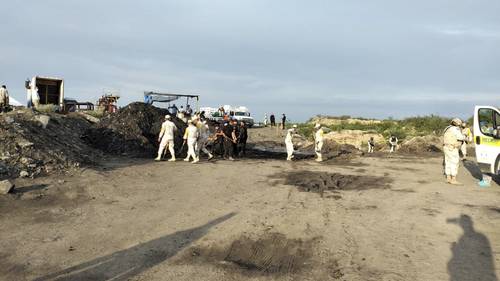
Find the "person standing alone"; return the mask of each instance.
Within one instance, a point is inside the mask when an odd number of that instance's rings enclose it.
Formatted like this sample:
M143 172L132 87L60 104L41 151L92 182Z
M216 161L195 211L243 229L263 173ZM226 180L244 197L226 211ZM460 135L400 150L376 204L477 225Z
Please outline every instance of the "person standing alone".
M314 135L315 143L315 152L317 156L316 161L319 162L323 161L322 156L322 149L324 141L324 131L321 125L322 124L317 123L315 126L316 131Z
M270 115L270 119L271 127L272 127L276 126L276 122L275 115L273 113Z
M282 117L281 124L282 130L285 130L286 126L286 116L283 112Z
M293 152L294 154L294 149L293 138L296 133L296 131L297 125L292 125L294 126L290 129L288 129L287 134L285 140L286 149L287 153L287 161L291 161L294 157Z
M461 185L461 183L457 181L456 176L457 178L459 163L460 161L459 150L465 138L461 131L460 127L462 123L461 119L456 118L451 121L451 125L446 128L444 132L444 142L443 149L445 160L445 172L447 180L447 183L455 185Z
M2 85L0 88L0 113L5 112L7 112L7 108L9 107L9 96L8 91L5 85Z
M395 152L398 144L398 138L396 136L392 135L391 136L389 140L390 148L390 153L391 153Z

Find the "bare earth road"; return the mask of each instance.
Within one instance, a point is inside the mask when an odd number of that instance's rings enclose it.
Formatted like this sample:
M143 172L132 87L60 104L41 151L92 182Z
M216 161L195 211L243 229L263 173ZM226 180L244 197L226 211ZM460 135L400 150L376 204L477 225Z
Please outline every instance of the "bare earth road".
M459 177L466 185L457 187L443 184L441 158L383 157L363 157L346 162L331 161L319 164L307 159L291 163L274 159L253 159L192 164L181 162L172 163L141 160L115 160L98 169L87 169L76 175L17 181L17 193L0 198L0 280L363 280L497 280L500 275L500 187L494 182L490 188L478 188L476 180L467 169L461 166ZM339 184L343 190L326 191L322 194L313 192L315 186ZM361 176L344 178L343 175Z

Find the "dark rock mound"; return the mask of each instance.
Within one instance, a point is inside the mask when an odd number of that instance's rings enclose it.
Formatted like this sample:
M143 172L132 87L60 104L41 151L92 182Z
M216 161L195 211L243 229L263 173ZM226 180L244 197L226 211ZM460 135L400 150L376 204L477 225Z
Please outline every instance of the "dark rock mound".
M56 114L40 114L27 110L18 110L0 116L0 179L18 177L30 177L57 172L65 172L80 166L93 164L101 157L102 153L88 146L80 137L92 124L80 116L75 114L64 115Z
M84 137L85 141L94 147L113 154L123 154L135 156L151 157L155 155L158 148L158 144L157 140L165 115L170 115L168 110L156 107L139 102L135 102L128 105L115 113L102 118L100 122L93 127L87 130ZM182 133L186 129L186 124L176 117L172 116L172 120L179 129L175 139L176 149L179 149L182 145Z

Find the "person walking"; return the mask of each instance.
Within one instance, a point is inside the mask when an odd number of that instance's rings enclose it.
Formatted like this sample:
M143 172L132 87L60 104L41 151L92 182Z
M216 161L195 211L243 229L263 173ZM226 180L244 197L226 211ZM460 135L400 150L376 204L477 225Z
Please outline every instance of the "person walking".
M196 154L196 147L199 136L199 132L196 126L194 125L192 120L188 120L188 126L185 131L184 138L183 138L185 143L187 143L188 147L187 157L183 161L189 162L191 157L193 159L192 163L196 163L199 162L199 158Z
M396 151L398 143L398 138L396 136L392 135L391 136L389 139L390 149L390 153L392 153Z
M462 133L464 136L464 140L461 146L460 150L462 154L462 160L465 160L467 157L467 145L473 141L473 137L472 133L470 129L467 125L466 122L463 122L461 128L462 126Z
M209 126L208 126L206 121L197 121L197 126L199 130L199 134L200 136L197 145L197 151L196 153L199 159L200 155L200 151L206 153L204 154L208 155L208 160L210 160L213 158L213 154L207 149L207 145L209 140L209 134L210 134L209 130Z
M264 127L267 127L268 121L268 119L267 112L264 116L264 120L263 121Z
M321 125L322 124L317 123L315 126L315 129L316 131L314 135L315 145L315 149L316 157L317 155L316 161L319 162L323 161L322 156L322 149L324 142L324 131Z
M374 152L375 144L374 137L370 137L369 141L368 142L368 153L372 153Z
M287 154L287 161L291 161L294 157L293 152L294 154L294 149L293 138L296 133L296 131L297 125L292 125L294 126L290 129L288 129L287 134L285 138L285 142Z
M276 125L275 115L273 113L270 115L270 119L271 127L275 127Z
M165 115L165 120L162 125L160 133L158 138L158 142L160 142L157 158L155 158L155 161L160 161L166 149L168 149L171 155L171 157L168 161L172 162L176 160L175 152L174 135L177 130L178 130L175 124L171 120L171 115Z
M286 116L283 112L281 122L281 126L282 130L285 130L286 126Z
M445 161L445 171L447 183L455 185L462 185L456 178L458 173L459 161L460 163L459 149L466 137L462 133L460 126L462 125L462 121L458 118L454 118L451 122L450 126L447 127L444 132L444 140L443 149Z

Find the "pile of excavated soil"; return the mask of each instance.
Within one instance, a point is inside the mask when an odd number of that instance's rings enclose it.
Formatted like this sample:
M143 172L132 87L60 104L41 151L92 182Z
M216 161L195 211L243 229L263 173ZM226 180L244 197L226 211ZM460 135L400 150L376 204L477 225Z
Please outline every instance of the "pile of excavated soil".
M327 140L331 140L341 144L346 144L351 145L358 149L362 149L362 147L367 147L368 141L373 137L377 147L379 148L386 147L386 141L383 136L383 135L376 133L358 130L342 130L340 131L335 131L325 134L324 138Z
M68 171L73 168L91 164L101 157L102 153L90 147L81 139L81 136L92 124L80 116L75 114L66 115L54 114L43 114L35 113L29 110L16 110L0 116L0 179L20 177L33 177L46 174Z
M399 151L405 153L417 154L430 153L438 153L442 152L441 145L442 147L443 139L437 136L429 135L427 136L422 136L414 137L404 141L400 146Z
M321 172L303 171L293 172L284 175L285 180L285 184L296 186L300 191L311 192L316 192L322 194L326 191L339 190L361 190L381 188L389 188L391 180L384 177L369 176L349 175L334 173Z
M111 114L101 119L101 121L94 126L86 131L84 138L89 144L108 153L136 156L152 157L157 154L158 144L158 137L165 115L170 115L168 110L156 107L139 102L134 102L119 110L116 114ZM182 134L186 128L186 124L176 117L172 116L172 120L178 128L178 132L175 139L176 151L182 146Z
M363 152L358 149L354 146L349 144L341 144L337 142L332 140L326 139L323 145L322 152L323 160L326 160L336 158L340 158L345 159L352 158L363 155ZM309 150L314 152L314 144L311 144L303 148L303 150Z

